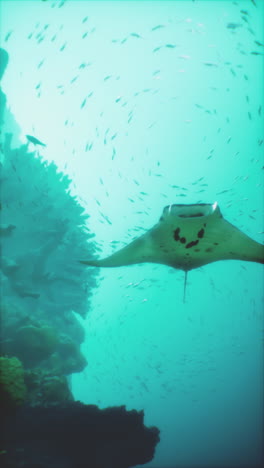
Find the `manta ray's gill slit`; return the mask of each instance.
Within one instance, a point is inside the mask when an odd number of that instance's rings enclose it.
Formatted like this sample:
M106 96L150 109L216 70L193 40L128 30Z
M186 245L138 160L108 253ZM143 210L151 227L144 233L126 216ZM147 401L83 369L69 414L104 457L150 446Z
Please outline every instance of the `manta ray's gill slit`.
M166 248L165 247L163 244L160 244L159 246L161 250L165 253L169 253L169 250Z

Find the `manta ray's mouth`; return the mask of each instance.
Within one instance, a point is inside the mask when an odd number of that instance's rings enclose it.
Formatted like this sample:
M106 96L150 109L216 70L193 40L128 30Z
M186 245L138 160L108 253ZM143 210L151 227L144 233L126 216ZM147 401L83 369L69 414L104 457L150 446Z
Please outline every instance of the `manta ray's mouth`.
M216 202L212 204L191 204L187 205L181 204L174 204L166 206L163 211L163 215L171 215L177 216L181 218L187 218L204 217L213 214L217 208L217 202Z

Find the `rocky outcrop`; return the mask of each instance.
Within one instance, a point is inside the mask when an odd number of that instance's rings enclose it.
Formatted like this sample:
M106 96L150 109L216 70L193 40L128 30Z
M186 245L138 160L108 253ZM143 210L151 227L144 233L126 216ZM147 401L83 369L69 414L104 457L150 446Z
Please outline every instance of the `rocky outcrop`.
M1 454L2 466L6 468L64 468L127 468L140 464L145 464L153 459L155 447L159 440L159 430L154 427L146 428L143 423L144 413L133 410L128 412L124 407L114 407L101 410L97 407L92 405L85 405L78 402L69 402L60 405L44 407L25 407L20 409L5 423L2 433L1 445L4 449Z

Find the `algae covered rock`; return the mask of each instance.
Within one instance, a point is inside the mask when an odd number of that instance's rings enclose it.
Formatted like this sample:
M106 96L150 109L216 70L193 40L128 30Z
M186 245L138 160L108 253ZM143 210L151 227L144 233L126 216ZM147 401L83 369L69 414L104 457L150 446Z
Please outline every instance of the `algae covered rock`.
M8 357L0 357L0 403L2 408L13 408L22 405L26 397L26 387L24 379L24 370L21 362L15 357L10 358Z
M73 373L80 372L87 366L87 361L81 351L79 347L75 342L65 335L66 336L61 337L60 342L56 351L49 360L49 368L54 374L61 375L68 375Z
M40 326L27 325L25 326L19 327L14 336L14 348L15 353L22 361L26 367L30 367L35 365L45 359L49 358L51 354L55 351L59 341L58 336L56 331L53 327L44 325L45 326Z
M72 401L73 397L69 389L67 380L65 376L51 376L45 378L43 382L42 389L42 395L43 403L49 404L52 403L59 403L67 401Z
M26 402L32 406L40 405L44 406L49 404L53 404L62 403L66 401L73 401L73 397L71 392L69 388L68 382L66 377L62 375L53 375L41 369L36 369L32 370L25 371L25 381L27 388L27 398Z

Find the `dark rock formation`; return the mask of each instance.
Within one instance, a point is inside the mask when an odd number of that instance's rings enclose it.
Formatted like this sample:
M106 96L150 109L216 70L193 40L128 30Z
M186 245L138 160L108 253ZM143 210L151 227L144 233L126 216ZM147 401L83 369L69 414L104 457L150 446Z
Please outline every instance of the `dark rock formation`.
M153 459L155 447L159 440L159 430L155 427L148 428L143 425L144 412L128 411L123 407L114 407L101 410L93 405L85 405L79 402L68 402L60 405L44 407L22 407L14 414L8 417L3 424L1 445L2 451L0 457L2 467L9 468L127 468L140 464L145 464Z

